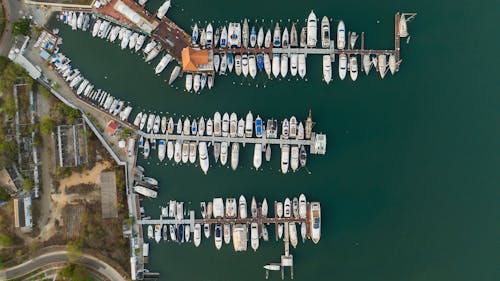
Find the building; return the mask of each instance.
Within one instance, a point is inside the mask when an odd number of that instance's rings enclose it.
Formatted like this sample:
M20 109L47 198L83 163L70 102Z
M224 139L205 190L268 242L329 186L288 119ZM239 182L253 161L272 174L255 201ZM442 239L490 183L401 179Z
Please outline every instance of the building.
M147 18L134 9L138 9L133 6L135 3L127 1L118 0L113 7L115 11L146 33L149 34L158 26L158 21L152 21Z
M86 132L86 128L85 123L78 123L80 124L68 125L61 125L57 126L56 131L56 146L57 150L56 158L58 163L60 167L74 167L82 165L87 163L88 156L87 145Z
M116 179L114 170L109 172L101 172L100 178L101 192L101 203L102 217L103 219L112 218L118 218L118 213L117 204Z
M184 72L213 72L213 51L196 49L189 47L187 47L182 50L182 67Z
M113 121L109 121L106 127L105 131L110 135L114 135L118 132L119 128L119 124L117 122Z
M14 221L15 227L20 229L23 232L31 232L33 227L32 217L31 204L31 197L28 195L17 198L14 199Z
M10 196L14 196L19 193L22 189L22 180L19 175L18 171L14 168L16 167L13 167L9 168L5 168L1 170L0 171L0 186L6 190L10 195Z
M16 36L16 42L8 54L8 58L23 67L33 79L37 79L41 77L41 72L40 67L33 65L23 54L26 47L28 43L30 38L26 36Z

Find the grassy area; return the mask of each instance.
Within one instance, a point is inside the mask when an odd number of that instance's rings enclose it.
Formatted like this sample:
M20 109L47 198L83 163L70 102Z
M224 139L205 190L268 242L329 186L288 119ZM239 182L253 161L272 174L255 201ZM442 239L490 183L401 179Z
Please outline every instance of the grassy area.
M92 4L93 0L33 0L40 3L54 3L65 4L82 5L88 5Z
M7 19L6 18L4 9L3 4L0 3L0 37L2 36L5 28Z

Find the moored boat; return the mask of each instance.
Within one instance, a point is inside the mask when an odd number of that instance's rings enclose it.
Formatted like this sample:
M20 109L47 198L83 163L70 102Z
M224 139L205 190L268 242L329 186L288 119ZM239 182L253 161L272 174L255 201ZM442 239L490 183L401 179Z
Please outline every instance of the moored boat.
M354 55L350 57L349 66L350 76L352 81L356 81L356 80L358 76L358 68L357 59L355 55Z
M382 79L385 77L387 66L386 67L387 62L386 59L386 55L382 54L381 53L378 57L378 70L380 75Z
M214 235L215 245L218 250L220 250L222 246L222 237L223 233L222 232L222 228L220 224L216 224L214 232Z
M262 144L260 143L256 143L254 147L254 151L253 162L254 167L258 170L260 167L262 163Z
M291 153L290 166L293 172L294 172L298 169L299 163L299 147L296 145L292 145L291 149Z
M249 138L252 137L253 133L253 115L250 110L246 116L245 129L245 137Z
M389 68L392 75L396 72L397 62L396 64L396 59L394 54L390 54L389 59Z
M194 228L194 243L195 247L199 247L199 246L201 242L201 224L197 223Z
M322 43L322 47L325 48L330 48L331 43L330 38L330 26L328 17L324 16L322 19L321 24L321 29Z
M229 244L231 240L231 227L229 223L225 223L223 226L223 232L224 242L225 244Z
M239 203L238 201L239 209L239 217L243 219L247 218L247 206L245 197L242 194L239 198Z
M196 142L192 141L189 145L189 162L191 163L195 163L196 159L197 151Z
M347 57L345 54L341 54L339 58L339 78L342 80L344 80L346 76L347 72Z
M343 50L345 48L346 40L345 25L343 21L341 20L338 25L337 30L337 49Z
M332 78L331 60L331 56L329 55L323 55L323 75L324 81L328 84L329 84Z
M279 23L276 23L274 31L272 43L274 47L280 47L281 45L281 31L279 25Z
M281 54L280 67L280 73L283 78L285 78L287 74L288 70L288 55L286 54Z
M305 167L307 162L307 153L303 144L300 149L300 163L301 167Z
M299 218L303 218L302 219L306 218L307 212L307 203L306 198L304 194L300 194L299 199Z
M225 165L227 163L228 153L228 142L222 142L220 148L220 160L222 165Z
M295 249L298 243L297 231L295 222L291 222L290 224L289 222L289 236L291 244Z
M310 47L316 47L317 41L317 20L316 16L312 10L308 17L307 24L307 46Z
M292 25L290 33L290 46L293 47L298 47L298 36L296 27L296 23L294 22Z
M255 120L255 133L256 137L261 138L262 136L263 127L263 123L261 118L258 114L257 117Z
M372 62L369 55L368 54L364 54L366 55L363 55L363 66L365 74L368 75L371 69L372 63Z
M200 142L198 146L199 152L199 158L200 166L205 175L206 174L207 174L209 166L209 162L208 153L206 142Z
M231 168L234 170L236 170L239 162L239 143L235 142L233 144L232 142L231 157Z
M316 244L319 242L321 235L321 212L320 203L318 202L312 202L310 206L310 224L309 228L311 233L311 237L312 241Z
M265 36L264 38L264 32L262 27L261 26L258 32L257 39L257 47L260 48L263 46Z
M189 146L188 142L184 142L183 144L182 142L182 158L181 158L183 163L187 163L189 159Z
M281 170L283 174L286 174L288 172L289 160L289 152L290 148L288 144L283 144L281 150L282 150L281 157Z
M251 244L252 249L255 251L258 249L259 245L258 227L258 225L256 222L252 222L254 223L251 223Z
M272 73L274 77L278 77L278 76L280 73L280 55L276 53L273 54L272 63Z
M298 57L298 72L300 77L303 78L305 77L306 73L306 65L305 54L299 54Z

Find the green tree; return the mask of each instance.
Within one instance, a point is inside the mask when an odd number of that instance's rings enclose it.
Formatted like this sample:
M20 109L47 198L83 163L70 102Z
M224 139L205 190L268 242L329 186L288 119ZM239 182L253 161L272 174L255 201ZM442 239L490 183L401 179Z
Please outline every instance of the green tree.
M10 195L9 194L5 189L0 187L0 202L4 202L10 199Z
M62 280L83 281L87 281L94 280L87 269L84 267L80 265L72 263L70 263L59 272L58 280Z
M45 135L50 135L53 131L54 130L56 125L54 120L47 116L44 116L40 123L40 131Z
M16 142L14 141L5 141L1 143L0 144L0 165L1 167L5 167L9 166L14 162L17 160L18 150L18 146Z
M33 182L32 179L29 178L25 178L23 182L23 188L27 191L31 191L33 186Z
M30 34L30 29L31 19L27 18L24 18L12 23L12 34L15 35L24 35L26 36Z
M11 246L13 242L11 237L5 233L1 232L0 233L0 247L7 247Z
M83 245L82 241L76 240L78 241L70 241L66 246L66 248L69 253L70 259L73 260L77 260L82 255L81 250L83 246Z

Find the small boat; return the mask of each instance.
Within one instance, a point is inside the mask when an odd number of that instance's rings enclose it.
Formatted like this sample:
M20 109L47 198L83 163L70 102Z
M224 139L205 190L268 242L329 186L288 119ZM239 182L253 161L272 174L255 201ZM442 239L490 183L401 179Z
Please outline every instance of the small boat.
M225 244L229 244L231 239L231 227L229 223L225 223L223 226L223 230L224 242Z
M249 71L249 63L248 56L247 54L243 54L241 58L241 66L242 72L245 78L246 76L247 78Z
M220 160L222 165L225 165L227 163L228 153L228 142L222 142L220 148Z
M289 127L289 137L292 138L296 138L297 134L297 120L295 116L293 116L290 118Z
M167 120L166 116L163 116L161 119L161 125L160 127L162 134L165 134L167 130Z
M246 200L244 196L242 194L239 198L239 203L238 201L239 209L239 217L243 219L247 218L247 209Z
M288 119L285 118L283 122L282 129L282 138L287 139L289 138L289 123Z
M236 170L239 162L239 143L235 142L233 144L232 142L231 157L231 168L234 170Z
M408 37L409 33L408 33L406 17L405 18L405 14L402 14L400 18L399 25L399 36L403 38Z
M300 163L301 167L305 167L307 162L307 153L304 146L302 145L300 149Z
M162 237L164 241L168 241L168 233L169 235L168 225L164 224L166 225L163 225L162 230Z
M309 228L311 233L311 237L312 241L316 244L319 242L321 234L321 212L320 203L318 202L313 202L311 203L310 212L310 226Z
M209 162L208 153L206 142L200 142L198 146L199 152L199 158L200 166L205 175L206 174L207 174L209 166Z
M372 62L369 55L365 54L364 56L363 54L363 66L365 74L368 75L371 69L372 63Z
M203 219L207 218L206 217L206 202L202 201L201 203L200 201L200 212Z
M292 209L293 217L295 218L299 218L299 202L297 197L294 197L292 200Z
M201 79L200 74L196 74L194 75L193 84L193 88L195 93L198 93L199 90L201 85Z
M279 218L283 217L283 203L281 202L276 202L276 213L278 214L276 214Z
M253 163L254 167L258 170L260 167L262 163L262 144L260 143L256 143L254 147L254 152Z
M208 75L207 84L208 84L208 88L211 89L213 87L214 83L214 76L212 75Z
M276 23L275 30L274 28L273 42L273 46L276 47L280 47L281 45L281 32L279 24L280 23Z
M268 163L271 159L271 146L269 143L266 147L265 158L266 156L266 160Z
M296 76L298 71L298 55L294 53L295 54L291 54L290 61L290 71L292 76Z
M342 80L344 80L346 76L347 72L347 57L345 54L341 54L339 58L339 78Z
M161 163L164 159L166 154L166 141L164 140L159 140L158 151L158 158L160 161Z
M181 143L178 141L175 142L174 151L174 159L175 163L180 163L182 155L181 148Z
M222 121L222 135L223 137L227 137L229 134L229 128L230 118L228 112L224 113Z
M216 163L218 162L221 152L221 143L217 142L215 142L213 147L214 153L214 158Z
M268 213L268 204L266 199L265 197L262 203L261 211L262 217L267 217Z
M221 226L220 224L216 224L214 234L215 240L215 245L218 250L220 250L222 246L222 235L223 235Z
M174 218L176 215L176 208L177 202L174 200L170 200L169 203L169 217Z
M183 127L183 132L182 130L183 135L190 135L191 125L189 118L187 118L184 120Z
M248 67L250 75L253 79L255 79L257 72L256 58L255 55L251 54L248 58Z
M196 121L196 119L193 119L192 123L191 121L191 135L197 135L198 133L198 125Z
M157 192L148 188L141 186L134 186L133 189L135 192L139 194L153 199L157 197Z
M248 47L249 39L249 28L247 19L245 18L243 23L242 32L242 39L243 47L246 48Z
M149 225L147 229L148 230L147 235L149 239L153 239L154 237L154 233L153 226L151 225Z
M356 32L351 32L349 37L349 41L350 49L355 49L355 46L358 36Z
M177 240L176 231L177 233L175 225L170 225L169 227L170 237L172 241L177 241Z
M228 218L236 218L237 216L237 206L236 199L234 198L226 198L226 202L225 206L226 208L225 213L225 217Z
M198 128L198 134L199 136L203 136L205 132L205 122L203 117L201 117L199 121Z
M396 61L395 56L394 54L390 54L389 59L389 68L392 75L396 72L396 68L397 64Z
M382 79L385 77L386 71L387 65L386 67L387 62L386 59L386 55L382 54L378 56L378 70Z
M286 144L282 146L281 163L281 170L283 174L286 174L288 170L289 162L289 152L290 148L289 145Z
M189 145L189 162L193 164L196 160L196 155L197 149L196 142L191 141Z
M237 136L241 138L245 136L244 132L245 128L245 122L241 117L239 121L238 120Z
M194 227L194 243L195 247L199 247L199 246L201 242L201 226L198 222Z
M213 43L213 28L210 22L207 26L206 31L206 46L209 48L211 48Z
M200 46L203 48L205 48L206 44L206 34L205 29L201 29L200 37L199 41L200 39Z
M210 200L207 204L207 213L206 215L208 219L212 218L213 210L213 202L211 201Z
M228 35L227 30L225 26L224 26L221 33L220 38L220 46L221 48L225 48L227 47L228 39L227 41Z
M356 81L358 74L358 69L357 60L356 56L351 56L350 59L349 64L350 76L352 81Z
M264 32L262 27L260 27L260 28L257 35L257 47L260 48L263 46L265 36L264 38Z
M203 227L204 229L204 236L207 238L211 237L210 236L210 228L209 224L205 223Z
M264 47L266 48L270 48L272 41L272 37L270 29L268 29L265 36L264 43Z
M292 25L290 33L290 47L298 47L298 36L296 27L296 23L294 22Z
M255 131L256 137L261 138L262 136L263 124L262 120L258 114L257 117L255 120Z
M284 225L280 223L278 223L278 237L280 240L283 236L284 229Z
M316 16L312 10L308 17L307 24L307 46L312 48L316 47L317 41L317 20Z
M312 134L312 128L313 124L312 117L312 113L310 109L309 112L306 122L305 129L305 137L306 139L310 139Z
M190 225L185 225L184 228L184 240L185 242L189 242L190 238L190 233L191 233L190 229Z
M169 0L167 0L160 6L157 12L157 18L161 20L166 14L171 6L171 1Z
M200 86L202 91L204 89L207 83L207 77L208 77L206 73L202 73L200 79L200 83L201 85Z
M332 79L331 59L331 56L329 55L323 55L323 76L324 80L328 85Z
M338 25L337 30L337 49L343 50L344 49L346 44L346 40L345 25L343 21L341 20Z
M214 71L217 72L218 72L220 64L220 56L217 54L213 56Z
M196 22L193 28L191 39L192 40L192 44L195 45L197 44L197 41L199 37L199 30L197 25Z
M301 48L305 48L307 45L307 35L306 33L307 29L308 28L304 27L301 29L300 38L300 46Z
M272 74L273 74L276 79L280 73L280 55L276 53L273 54L272 65ZM285 54L284 54L285 56L287 55Z
M185 84L185 88L187 92L191 91L192 87L193 78L192 74L187 74L186 77Z
M254 48L257 42L257 30L256 32L255 26L252 26L250 34L250 40L249 38L250 47Z
M157 45L157 42L153 40L151 40L145 47L143 50L144 53L147 54L153 50L153 47L154 49Z
M271 61L269 56L270 55L266 53L265 55L264 53L264 69L268 77L269 78L270 78L272 66L271 68Z
M280 73L283 78L285 78L287 74L288 68L288 55L286 54L282 54L281 57L281 62Z
M253 133L253 115L250 110L246 116L245 129L245 137L249 138L252 137Z
M234 65L236 75L240 76L242 71L241 62L241 55L236 55L235 58L235 67Z
M234 66L234 58L233 53L229 52L228 54L227 52L227 67L230 73L231 71L232 73Z
M176 128L176 133L178 134L182 134L182 120L179 118L176 126L177 130Z
M236 113L232 112L230 116L229 127L229 136L233 138L237 136L237 123L238 121Z
M183 163L187 163L189 159L189 146L188 142L184 142L182 145L182 161Z
M298 202L298 208L299 218L303 218L302 219L306 218L307 214L307 203L306 198L304 194L300 194Z
M233 48L234 47L238 47L238 49L241 45L241 26L239 22L235 23L231 23L229 24L228 33L228 43L229 47Z
M299 147L296 145L292 145L291 149L291 153L290 166L293 172L294 172L298 169L299 163Z
M282 35L282 47L284 48L288 48L289 46L289 35L287 27L285 27L285 28Z
M322 48L329 48L331 44L330 39L330 27L329 20L325 15L322 19L321 26L322 44Z
M256 222L252 222L254 223L251 223L251 246L254 251L255 251L258 249L259 245L258 226L258 225Z
M300 77L303 78L305 77L306 73L306 65L305 54L299 54L298 57L298 72Z
M269 241L269 236L266 225L265 224L261 224L262 234L261 232L263 240L265 241Z
M154 59L160 52L162 47L160 46L162 45L156 45L147 55L145 61L148 62Z
M141 112L137 114L135 119L134 120L133 124L135 125L133 126L139 127L141 119L142 119L143 113Z
M150 152L150 144L148 140L146 138L144 143L143 150L143 155L146 160L149 156Z
M257 204L254 196L252 197L251 206L251 214L252 218L256 218L257 216Z
M295 249L298 243L297 231L295 222L291 222L290 224L289 222L289 236L291 244Z
M262 71L264 67L264 54L257 54L256 57L257 63L257 67L259 71Z
M220 64L219 73L220 75L224 75L226 74L227 64L227 57L226 53L222 52L220 55Z
M208 136L212 136L213 132L213 122L211 118L210 117L207 121L206 126L206 133Z

